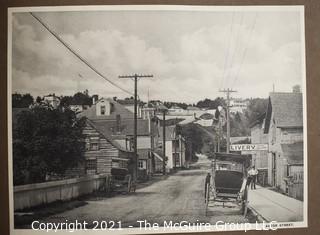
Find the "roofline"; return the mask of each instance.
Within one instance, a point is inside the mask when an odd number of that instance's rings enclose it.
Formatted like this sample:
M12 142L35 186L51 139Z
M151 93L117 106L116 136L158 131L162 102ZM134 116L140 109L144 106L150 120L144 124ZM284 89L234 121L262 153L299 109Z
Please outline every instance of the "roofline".
M107 136L103 133L101 133L91 120L86 117L85 118L86 120L90 125L92 127L100 134L106 138L110 143L111 144L119 150L125 152L133 153L133 151L127 150L122 148L122 146L115 142L111 136Z
M255 121L250 124L249 123L249 128L251 128L257 125L258 124L260 124L266 116L266 112L265 112L259 116Z
M280 126L280 125L276 127L281 128L303 128L303 125L299 126L301 125L297 126Z

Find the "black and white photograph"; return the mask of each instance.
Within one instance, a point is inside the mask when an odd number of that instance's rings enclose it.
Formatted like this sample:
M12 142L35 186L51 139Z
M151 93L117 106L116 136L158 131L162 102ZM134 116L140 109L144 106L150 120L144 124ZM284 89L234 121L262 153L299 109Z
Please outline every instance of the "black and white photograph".
M285 228L307 227L307 187L306 88L304 6L213 6L115 5L110 6L18 7L8 9L8 110L10 227L13 234L29 234L54 232L75 232L115 234L166 233L246 230L275 230Z

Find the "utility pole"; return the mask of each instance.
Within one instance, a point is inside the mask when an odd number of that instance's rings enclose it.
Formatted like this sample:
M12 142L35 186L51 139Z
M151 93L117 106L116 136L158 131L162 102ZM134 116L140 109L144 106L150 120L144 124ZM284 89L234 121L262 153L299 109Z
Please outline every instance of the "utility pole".
M167 174L166 173L166 117L165 119L166 110L163 110L163 175Z
M167 109L165 105L161 104L159 106L158 104L157 110L160 112L162 112L163 126L163 131L162 135L163 135L162 141L162 145L163 163L162 167L163 173L164 176L166 173L166 113L168 109ZM161 127L161 122L159 122L159 127Z
M221 125L221 121L219 116L218 125L218 131L217 146L217 150L218 154L220 151L220 146L221 132L221 127L222 129Z
M134 79L134 134L134 140L133 144L134 152L134 164L133 177L133 181L136 182L138 178L138 162L137 143L137 101L137 83L139 78L149 78L154 76L152 75L142 75L135 74L131 75L127 75L119 76L119 78L127 78Z
M226 93L227 97L227 108L226 106L227 110L227 147L226 152L228 153L230 152L229 147L230 149L230 93L237 92L237 91L227 88L227 89L220 90L219 92L221 92Z

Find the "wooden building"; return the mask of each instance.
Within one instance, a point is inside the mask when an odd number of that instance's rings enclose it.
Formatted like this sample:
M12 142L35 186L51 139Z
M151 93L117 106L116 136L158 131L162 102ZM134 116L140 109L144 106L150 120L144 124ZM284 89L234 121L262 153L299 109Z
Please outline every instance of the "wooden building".
M263 124L264 134L267 134L267 142L269 146L268 161L268 182L270 185L291 196L303 200L303 180L304 164L303 145L303 116L302 93L296 92L272 92L270 95L265 118Z
M122 168L126 169L131 170L130 161L133 157L133 152L123 148L109 136L103 134L99 128L95 126L93 122L88 119L86 121L86 125L83 131L85 143L84 162L79 163L78 167L71 169L66 172L66 175L71 176L76 176L96 174L102 174L111 175L111 168Z

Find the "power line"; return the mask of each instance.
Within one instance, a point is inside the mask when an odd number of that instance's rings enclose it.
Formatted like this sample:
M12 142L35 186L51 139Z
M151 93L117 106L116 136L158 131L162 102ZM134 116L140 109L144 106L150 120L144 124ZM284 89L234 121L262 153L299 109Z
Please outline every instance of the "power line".
M227 116L226 114L227 118L227 147L226 152L229 153L230 149L229 150L230 146L230 93L236 92L238 92L234 90L227 88L229 89L225 89L218 91L221 92L226 93L227 99L227 107L226 105L227 112Z
M231 45L230 46L231 42L233 29L233 27L235 12L233 12L232 15L232 17L230 25L230 35L227 45L227 52L225 56L224 68L223 71L220 84L219 88L222 88L224 85L224 81L225 73L227 65L227 62L229 58L230 51Z
M134 149L134 164L133 179L135 183L138 178L138 162L137 143L137 102L138 94L137 96L138 90L137 83L140 78L151 78L154 76L152 75L142 75L135 74L131 75L123 75L118 77L121 78L129 78L134 80L134 134L133 132L134 138L134 143L133 141ZM163 160L164 163L162 164L165 164L165 161ZM165 171L165 166L164 169Z
M56 33L52 30L51 30L49 26L43 22L40 18L33 13L31 12L29 12L31 16L35 18L46 30L50 33L61 43L73 54L81 61L86 65L93 71L102 78L114 86L128 94L133 95L133 93L123 88L105 76L95 68L85 59L81 56L73 49Z
M236 74L235 79L231 87L233 87L235 85L241 71L241 69L245 60L249 44L251 44L252 39L254 30L255 30L255 28L258 16L258 14L256 11L254 20L252 26L252 27L250 31L248 40L242 56L239 68Z
M228 72L227 71L226 81L228 81L228 78L231 76L230 73L232 74L231 70L233 66L234 62L234 58L236 54L240 43L238 43L239 39L240 32L243 22L243 20L244 16L242 12L241 14L240 25L239 25L237 33L235 42L235 46L234 51L231 58L231 64L230 64Z

